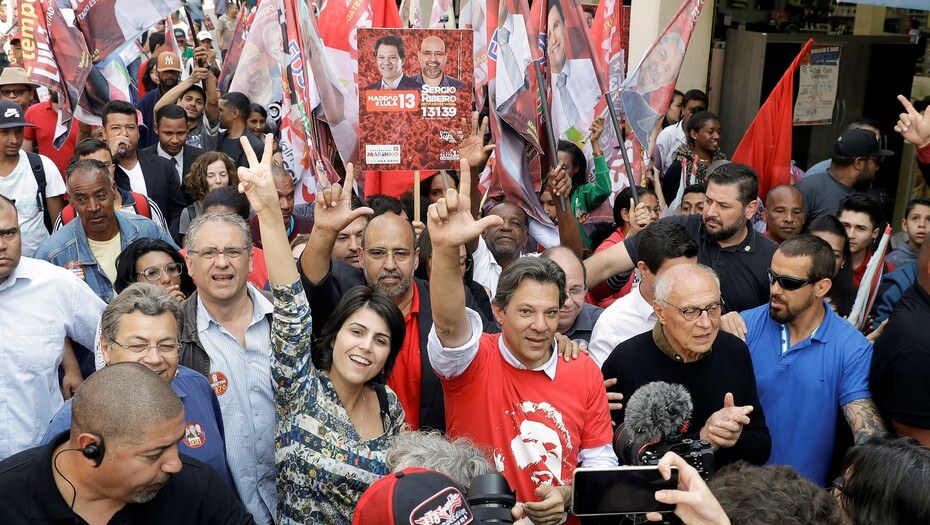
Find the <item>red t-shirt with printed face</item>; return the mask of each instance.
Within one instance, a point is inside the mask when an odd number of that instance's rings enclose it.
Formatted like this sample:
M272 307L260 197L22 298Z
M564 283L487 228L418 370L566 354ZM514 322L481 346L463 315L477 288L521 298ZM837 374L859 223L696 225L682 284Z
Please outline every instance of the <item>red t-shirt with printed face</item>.
M602 374L594 361L586 356L567 362L558 358L555 379L551 380L544 372L518 369L504 360L499 345L500 334L484 334L480 340L478 354L463 374L451 379L442 378L445 397L448 432L454 436L466 436L476 443L490 448L491 459L515 491L519 502L539 501L534 492L537 487L545 484L562 485L572 484L573 470L579 465L578 455L581 450L611 444L613 434ZM570 516L568 523L577 523L576 518Z

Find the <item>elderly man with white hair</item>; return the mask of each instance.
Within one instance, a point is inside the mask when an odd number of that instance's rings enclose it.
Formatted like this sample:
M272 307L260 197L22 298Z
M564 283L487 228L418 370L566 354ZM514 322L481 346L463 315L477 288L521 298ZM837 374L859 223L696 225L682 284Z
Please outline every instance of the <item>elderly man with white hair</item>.
M717 468L738 460L744 460L761 465L769 458L771 447L771 440L757 392L750 353L745 343L738 338L720 330L720 320L723 309L719 279L713 270L703 265L679 264L657 278L653 305L658 321L653 329L630 339L619 345L602 366L604 377L619 380L612 391L621 392L626 400L641 386L658 380L681 385L691 394L693 409L686 432L709 441L716 451L715 459ZM613 420L619 425L623 423L625 410L612 411Z

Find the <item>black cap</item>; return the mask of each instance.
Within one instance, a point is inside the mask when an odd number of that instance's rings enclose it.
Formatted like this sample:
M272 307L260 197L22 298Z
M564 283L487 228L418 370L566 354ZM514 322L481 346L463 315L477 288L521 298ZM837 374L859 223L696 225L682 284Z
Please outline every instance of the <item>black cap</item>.
M0 99L0 129L17 128L17 127L34 126L24 121L24 112L20 104L14 102L6 99Z
M834 155L842 157L885 157L894 155L893 151L881 149L879 142L874 132L864 129L856 129L846 130L837 140L834 146Z

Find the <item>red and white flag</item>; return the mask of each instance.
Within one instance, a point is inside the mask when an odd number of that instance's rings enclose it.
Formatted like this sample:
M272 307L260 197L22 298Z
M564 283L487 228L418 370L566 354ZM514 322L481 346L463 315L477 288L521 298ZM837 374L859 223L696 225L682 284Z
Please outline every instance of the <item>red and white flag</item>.
M83 34L65 19L62 12L52 0L20 0L18 8L24 66L29 79L59 94L59 112L55 132L54 145L59 148L70 134L73 116L83 96L88 77L94 67Z
M488 82L488 58L489 36L494 33L496 26L489 30L487 15L488 3L484 0L463 0L460 8L459 29L473 29L473 51L474 73L473 78L475 97L475 107L483 107L485 102L485 88Z
M285 61L282 26L279 17L280 0L261 0L256 8L254 16L237 62L235 72L229 88L230 92L240 92L248 96L250 101L267 108L281 101L283 96L282 85L282 67Z
M125 42L133 40L152 27L160 20L164 19L181 7L181 0L77 0L74 10L75 16L74 23L83 34L93 62L103 60L122 47Z
M166 17L164 22L165 28L165 42L163 45L163 51L170 51L176 54L180 57L182 53L174 32L172 16Z

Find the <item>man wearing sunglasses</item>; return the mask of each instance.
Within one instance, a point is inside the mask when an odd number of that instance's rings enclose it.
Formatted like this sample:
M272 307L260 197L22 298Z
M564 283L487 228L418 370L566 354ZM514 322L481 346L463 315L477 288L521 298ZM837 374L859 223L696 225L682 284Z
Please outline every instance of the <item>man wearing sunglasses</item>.
M602 365L603 378L617 378L617 384L607 391L621 393L626 400L642 386L657 381L679 384L689 391L694 409L685 431L686 437L707 439L715 450L715 463L718 468L741 459L760 466L768 459L772 443L766 424L766 415L758 399L752 363L745 343L728 333L719 332L723 307L717 274L707 266L682 263L667 269L656 280L653 305L658 322L652 330L633 337L618 345ZM616 425L624 423L625 409L610 411Z
M805 234L784 241L774 255L768 274L771 294L769 304L736 314L729 313L722 326L746 341L752 357L759 397L765 411L772 440L771 464L789 465L816 483L824 485L833 455L837 410L841 409L858 443L884 428L869 389L868 378L873 346L857 329L834 313L825 299L828 295L836 262L830 245L816 236Z
M819 216L835 214L842 199L852 195L864 195L875 178L883 158L894 155L892 151L881 149L879 141L872 130L857 128L845 131L838 138L834 145L830 168L826 171L809 174L795 185L802 192L805 216L805 230Z

